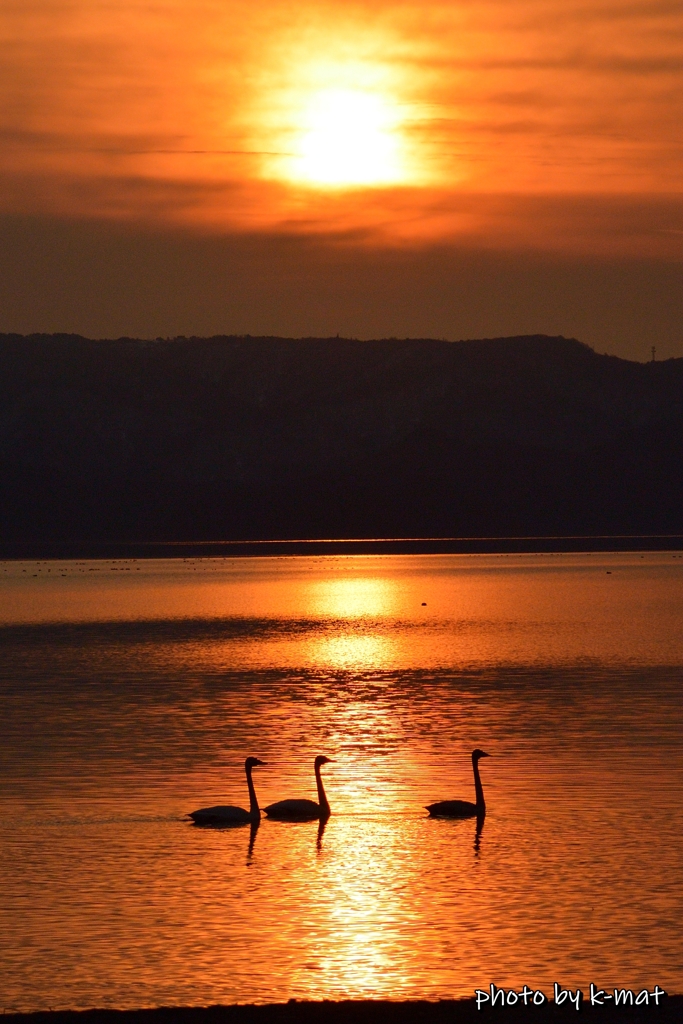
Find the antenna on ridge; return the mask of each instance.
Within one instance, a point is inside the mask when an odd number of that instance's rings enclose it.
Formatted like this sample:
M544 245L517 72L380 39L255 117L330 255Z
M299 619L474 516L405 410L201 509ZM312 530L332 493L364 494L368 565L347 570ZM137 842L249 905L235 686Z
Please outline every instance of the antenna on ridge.
M656 347L654 346L653 345L651 349L652 357L652 362L656 361L655 360L656 354Z

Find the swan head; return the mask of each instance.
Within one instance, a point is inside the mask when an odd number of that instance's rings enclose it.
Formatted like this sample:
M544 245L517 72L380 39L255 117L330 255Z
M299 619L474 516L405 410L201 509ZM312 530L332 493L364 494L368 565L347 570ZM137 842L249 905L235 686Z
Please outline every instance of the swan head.
M472 753L472 761L475 762L479 761L480 758L492 756L477 747Z
M267 763L255 757L248 757L245 762L245 769L248 771L258 766L265 766Z
M318 755L315 760L315 767L319 768L323 765L329 763L333 763L332 759L329 758L323 755Z

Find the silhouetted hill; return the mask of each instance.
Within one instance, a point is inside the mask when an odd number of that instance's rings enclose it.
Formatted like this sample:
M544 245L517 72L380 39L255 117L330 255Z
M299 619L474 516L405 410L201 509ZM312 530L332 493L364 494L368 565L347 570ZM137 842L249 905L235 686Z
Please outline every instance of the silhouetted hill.
M538 336L450 343L430 340L382 340L239 338L92 341L73 335L0 336L0 473L3 539L217 539L311 537L509 535L683 532L683 359L644 364L599 355L578 341Z

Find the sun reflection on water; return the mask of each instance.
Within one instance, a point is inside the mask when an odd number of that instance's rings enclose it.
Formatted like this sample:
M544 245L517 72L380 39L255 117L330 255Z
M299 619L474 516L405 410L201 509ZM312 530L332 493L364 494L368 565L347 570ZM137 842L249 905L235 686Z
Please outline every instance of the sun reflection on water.
M332 818L318 847L316 867L317 892L314 929L305 936L300 979L311 993L329 991L331 985L337 994L353 992L378 998L391 996L410 987L415 951L405 940L419 915L414 904L414 889L406 878L404 838L401 832L370 816L362 818L345 816Z
M343 633L336 636L325 637L318 639L312 638L307 646L306 659L309 664L341 669L363 669L361 670L387 668L392 664L393 646L388 638L377 635L361 635L350 633Z
M680 987L681 799L681 562L659 556L429 557L222 560L68 565L12 563L0 584L3 643L1 671L10 696L0 720L0 748L9 771L0 798L1 886L12 922L11 940L2 945L4 1005L88 1007L108 1001L122 1007L335 998L449 998L467 994L486 977L511 987L523 979L544 989L559 975L575 988L598 976L629 985L657 970L659 984ZM322 835L316 822L294 825L264 820L257 830L197 830L185 817L192 808L224 803L246 806L246 753L266 760L255 781L260 806L288 797L315 797L314 756L332 757L322 775L333 813ZM473 797L471 750L479 745L493 755L483 776L488 812L478 851L475 821L432 821L424 807L432 800Z
M306 596L312 614L340 619L351 619L384 616L394 613L399 602L398 581L387 576L378 577L354 575L350 578L329 578L312 582Z

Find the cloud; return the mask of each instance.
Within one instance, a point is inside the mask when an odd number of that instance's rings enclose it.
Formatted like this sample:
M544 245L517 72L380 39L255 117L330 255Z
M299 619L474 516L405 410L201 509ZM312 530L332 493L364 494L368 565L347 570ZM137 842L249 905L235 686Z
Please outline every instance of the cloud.
M0 15L0 165L3 211L194 225L197 230L333 232L382 240L393 231L397 241L461 237L496 238L494 218L499 215L498 240L517 236L521 245L541 233L519 215L525 204L483 197L582 195L604 210L603 217L582 215L565 229L555 217L547 245L590 246L602 252L631 240L638 250L655 246L655 234L641 225L618 234L612 197L638 196L633 205L648 210L648 196L665 196L680 189L680 125L683 121L683 12L678 1L564 0L463 0L459 3L333 2L291 4L281 0L194 0L159 0L153 6L137 0L6 0ZM398 113L407 174L404 189L335 191L299 187L286 177L301 134L306 97L319 88L354 88L382 94Z

